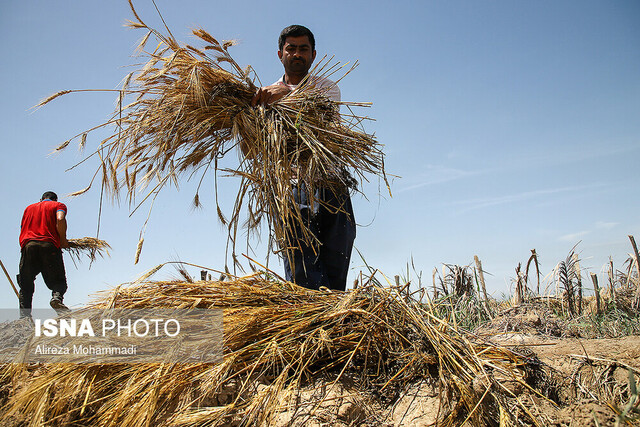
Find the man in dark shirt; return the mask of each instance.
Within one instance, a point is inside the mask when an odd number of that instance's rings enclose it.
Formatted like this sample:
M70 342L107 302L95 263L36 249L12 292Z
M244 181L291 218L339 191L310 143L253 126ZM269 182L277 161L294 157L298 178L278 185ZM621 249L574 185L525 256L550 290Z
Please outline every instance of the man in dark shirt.
M319 248L314 248L302 239L290 242L293 247L286 250L283 259L286 279L306 288L317 289L321 286L338 290L345 290L351 254L356 232L355 220L348 188L340 189L332 189L322 186L316 190L315 198L318 202L313 205L304 185L293 183L293 194L305 226L319 242ZM307 28L300 25L292 25L282 30L278 42L278 56L284 67L284 76L272 85L259 88L252 101L252 105L267 105L277 101L293 91L306 77L316 56L314 34ZM326 96L333 101L340 102L340 92L336 84L328 79L316 76L312 78L313 86L326 88ZM291 241L304 234L299 228L299 223L288 224Z

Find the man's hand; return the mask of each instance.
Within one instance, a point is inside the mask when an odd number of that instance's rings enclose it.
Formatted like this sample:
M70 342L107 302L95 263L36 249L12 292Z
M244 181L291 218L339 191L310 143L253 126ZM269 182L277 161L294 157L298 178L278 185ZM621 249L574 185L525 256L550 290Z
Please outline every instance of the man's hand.
M292 91L288 86L284 85L276 84L274 85L266 86L259 89L254 96L251 103L252 106L262 105L266 105L271 104L279 100Z
M71 246L66 238L61 238L60 241L60 247L63 248L68 248Z

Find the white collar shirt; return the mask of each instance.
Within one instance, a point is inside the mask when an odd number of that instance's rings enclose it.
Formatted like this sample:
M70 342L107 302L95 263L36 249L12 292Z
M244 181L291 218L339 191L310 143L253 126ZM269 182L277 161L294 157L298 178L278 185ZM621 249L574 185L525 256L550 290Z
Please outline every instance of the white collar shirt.
M326 78L318 76L310 76L309 79L311 84L317 88L326 88L325 96L332 101L337 102L341 102L341 93L339 88L336 83ZM284 74L279 80L274 83L274 85L283 85L287 86L293 91L298 85L289 85L284 82Z

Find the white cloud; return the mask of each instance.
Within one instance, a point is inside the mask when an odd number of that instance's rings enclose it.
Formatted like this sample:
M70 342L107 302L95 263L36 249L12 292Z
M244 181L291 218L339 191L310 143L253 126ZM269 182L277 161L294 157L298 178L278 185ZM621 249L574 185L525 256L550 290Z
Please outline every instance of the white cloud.
M397 190L397 193L405 192L431 185L447 182L464 178L471 176L480 174L480 171L471 171L451 168L441 165L427 165L425 170L419 175L411 177L405 177L403 181L410 182L408 186Z
M562 187L524 192L500 196L470 199L454 202L454 205L462 206L461 211L466 211L484 208L487 207L524 201L543 197L544 196L570 192L579 192L594 186L571 186L569 187Z
M616 222L609 222L599 221L595 223L595 228L599 229L610 230L620 224Z
M558 238L559 241L576 242L585 236L593 233L599 231L608 231L616 227L620 223L614 222L610 222L598 221L591 226L590 229L581 231L574 233L564 235Z
M571 243L576 243L580 240L585 236L591 233L590 231L580 231L580 232L569 234L564 235L559 237L558 239L559 241L563 241Z

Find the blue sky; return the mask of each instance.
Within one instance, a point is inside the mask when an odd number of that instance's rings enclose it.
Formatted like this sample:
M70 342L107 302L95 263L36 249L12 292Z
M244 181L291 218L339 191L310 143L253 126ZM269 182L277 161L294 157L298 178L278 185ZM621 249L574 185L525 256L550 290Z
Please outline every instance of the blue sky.
M230 51L241 65L251 64L265 85L277 79L283 71L276 55L278 33L285 26L296 22L310 27L316 35L318 56L329 55L343 63L358 60L361 65L340 83L344 101L371 101L374 106L360 112L376 119L367 126L385 147L387 172L394 175L391 198L375 179L363 188L366 197L354 196L354 207L359 226L356 246L368 263L390 276L404 272L411 259L429 285L432 269L444 263L466 265L478 254L488 274L489 289L496 295L508 294L515 267L537 249L545 275L577 244L584 269L598 274L610 255L619 269L630 250L629 233L640 239L638 168L640 137L640 4L636 1L348 1L330 1L306 5L301 2L156 1L174 35L183 42L195 43L189 29L200 26L219 39L237 39L240 43ZM13 276L17 272L19 224L23 209L48 189L56 191L69 208L69 238L95 235L100 191L72 199L63 196L86 186L96 163L64 172L82 157L73 147L56 157L48 155L56 145L104 120L114 110L115 98L112 94L69 94L36 111L30 108L43 98L62 89L115 88L136 61L131 55L143 32L123 28L122 23L131 17L126 1L11 0L0 3L0 30L4 44L0 73L3 97L0 119L4 141L0 178L2 193L0 257ZM130 217L127 203L104 205L100 236L113 246L112 258L76 265L66 257L69 286L66 301L74 307L88 301L88 295L127 282L161 262L179 260L222 270L225 260L225 231L216 219L211 180L202 195L204 210L190 210L195 183L183 183L179 191L164 189L152 212L139 265L133 265L136 243L147 212L143 210ZM162 27L150 0L134 2L142 18L158 30ZM220 180L224 210L230 213L237 183L229 178ZM16 299L4 277L0 292L4 307L14 307ZM36 284L35 306L47 306L49 294L40 278ZM264 243L257 243L252 257L263 262L267 253ZM354 251L350 283L364 264ZM88 147L95 146L105 134L89 135ZM157 274L158 279L176 276L170 267ZM273 256L269 265L280 274L282 267Z

